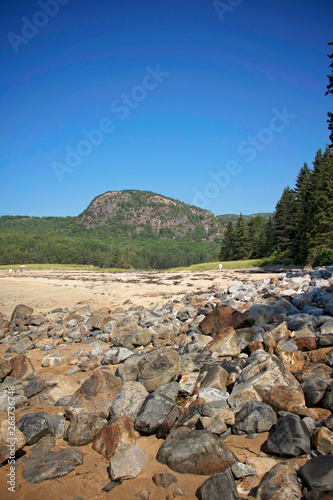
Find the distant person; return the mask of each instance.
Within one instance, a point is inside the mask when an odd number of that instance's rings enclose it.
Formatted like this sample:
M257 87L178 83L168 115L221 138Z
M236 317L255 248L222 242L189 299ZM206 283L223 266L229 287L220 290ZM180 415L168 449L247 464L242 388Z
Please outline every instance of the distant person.
M222 271L223 269L223 264L221 263L220 262L218 268L219 266L219 271Z
M91 271L93 271L93 265L91 265L90 268Z
M9 272L9 276L12 276L12 273L13 271L10 267L8 271Z

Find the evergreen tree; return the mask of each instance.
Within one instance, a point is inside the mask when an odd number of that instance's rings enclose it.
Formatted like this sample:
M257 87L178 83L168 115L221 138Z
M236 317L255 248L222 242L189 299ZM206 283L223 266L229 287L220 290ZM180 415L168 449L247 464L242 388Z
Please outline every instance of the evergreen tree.
M245 259L249 257L250 251L250 244L249 235L246 223L241 213L237 221L235 229L235 254L234 256L235 260Z
M235 252L235 232L234 227L232 221L229 221L225 232L223 238L221 246L221 249L218 258L223 261L233 260Z
M274 216L275 244L275 248L278 252L285 253L288 255L292 255L292 244L295 234L295 226L296 204L295 194L294 190L287 187L284 190L280 200L279 201L276 206L276 210Z
M327 75L329 82L327 86L327 91L324 95L333 94L333 54L333 50L331 55L330 53L328 56L332 61L330 65L329 66L332 70L331 75ZM328 111L327 116L328 114L328 119L327 121L329 125L328 126L330 132L330 136L329 136L331 143L329 147L333 149L333 113ZM333 45L333 41L328 43L328 45Z
M268 256L272 254L274 250L275 242L275 229L272 216L267 220L266 224L265 233L265 243L262 256Z
M313 256L321 248L333 249L333 153L328 146L323 154L318 150L314 163L314 167L311 181L310 206L310 214L311 222L309 244Z
M266 238L266 219L259 215L249 220L248 225L247 225L249 241L250 257L253 258L259 258L263 256L265 252Z
M305 162L298 175L296 182L295 195L296 193L295 233L295 237L293 251L293 255L296 263L305 263L308 255L308 241L311 224L309 205L309 198L310 194L312 173L307 164Z

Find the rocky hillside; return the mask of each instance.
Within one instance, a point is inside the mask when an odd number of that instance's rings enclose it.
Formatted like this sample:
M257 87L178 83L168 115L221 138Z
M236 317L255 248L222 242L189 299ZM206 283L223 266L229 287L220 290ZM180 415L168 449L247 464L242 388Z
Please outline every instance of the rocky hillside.
M222 237L223 231L223 225L217 216L206 210L148 191L125 190L123 191L109 191L96 197L90 204L86 210L79 215L77 221L84 224L88 228L95 228L99 226L126 226L129 235L153 232L165 237L174 238L197 235L211 239Z

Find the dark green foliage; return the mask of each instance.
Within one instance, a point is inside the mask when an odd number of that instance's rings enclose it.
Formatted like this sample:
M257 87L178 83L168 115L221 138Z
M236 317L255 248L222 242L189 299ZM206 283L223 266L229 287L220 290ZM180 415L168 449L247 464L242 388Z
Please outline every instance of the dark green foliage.
M234 248L235 260L247 259L250 249L250 243L249 236L246 223L241 213L235 227L235 241L234 245L235 249Z
M296 205L295 191L287 186L284 190L281 198L277 204L275 213L273 219L275 235L275 249L279 252L292 254L292 246L295 235Z
M293 253L296 263L305 263L308 253L308 242L311 224L311 218L309 206L309 202L311 187L311 181L312 173L307 164L305 163L301 169L297 177L295 190L296 198L295 227L295 236L293 248Z
M104 268L116 267L121 268L154 269L163 269L171 267L186 266L207 261L215 260L219 249L219 244L215 242L201 241L196 242L190 237L185 238L173 239L173 233L166 230L166 234L158 234L144 225L142 234L137 234L132 227L120 232L118 227L114 233L109 226L100 226L88 229L73 217L60 218L62 217L19 217L5 216L0 218L0 264L43 263L78 264L98 266ZM127 234L128 230L134 233L130 238Z
M235 232L233 224L231 221L229 221L223 238L220 252L218 257L220 261L221 260L226 261L233 260L235 253Z
M309 201L310 219L311 223L310 227L309 244L309 248L313 256L316 252L315 248L333 248L333 153L328 146L323 154L318 150L315 160L311 182Z

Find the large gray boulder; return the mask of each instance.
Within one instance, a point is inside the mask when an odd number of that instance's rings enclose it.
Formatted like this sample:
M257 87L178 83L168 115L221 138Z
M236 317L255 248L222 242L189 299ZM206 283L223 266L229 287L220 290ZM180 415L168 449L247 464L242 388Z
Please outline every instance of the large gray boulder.
M212 476L205 481L197 491L197 497L201 500L236 500L238 497L237 489L233 475L230 469L228 469L223 472L213 474Z
M311 444L311 440L309 431L305 424L298 415L289 413L279 419L277 424L270 432L267 440L263 444L261 448L266 453L286 457L296 457L310 452Z
M186 474L192 474L209 475L218 472L223 472L230 467L234 463L238 461L221 438L208 431L202 430L191 430L186 427L180 427L167 438L162 445L156 457L158 461L166 465L174 471Z
M281 385L292 387L298 387L299 383L293 375L289 372L285 366L276 356L260 350L257 350L249 357L234 386L228 401L229 405L233 408L239 408L249 401L262 401L266 394L274 387Z
M162 386L153 393L147 396L140 409L135 422L135 429L141 433L149 435L155 432L171 412L176 405L176 399L179 388L179 384L171 382Z
M122 388L116 395L113 400L110 411L110 420L114 421L121 417L126 416L130 418L134 421L135 420L142 405L144 401L148 395L148 392L145 388L140 382L133 381L125 382Z
M277 422L277 416L274 410L268 405L262 402L250 401L244 405L235 417L235 423L232 429L233 433L238 435L245 434L262 433L270 430Z
M333 491L333 455L323 455L314 458L308 461L305 465L300 468L298 473L302 480L303 480L310 490L316 490L322 492L329 492Z
M142 383L148 392L152 392L159 388L162 385L173 380L175 380L178 375L179 357L178 353L174 350L166 347L161 347L150 352L141 358L138 364L138 381Z

